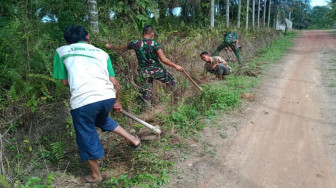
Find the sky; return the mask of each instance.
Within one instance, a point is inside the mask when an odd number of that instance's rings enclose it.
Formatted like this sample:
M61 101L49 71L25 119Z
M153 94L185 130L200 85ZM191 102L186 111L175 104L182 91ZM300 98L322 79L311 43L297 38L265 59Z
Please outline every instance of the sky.
M322 6L327 5L327 0L311 0L311 3L310 3L312 7L317 6Z

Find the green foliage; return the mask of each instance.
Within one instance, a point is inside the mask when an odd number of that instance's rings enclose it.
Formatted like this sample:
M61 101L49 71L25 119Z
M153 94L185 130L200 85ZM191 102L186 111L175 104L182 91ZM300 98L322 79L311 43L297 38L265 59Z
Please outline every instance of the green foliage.
M104 181L103 187L135 187L133 186L144 188L153 188L160 187L168 182L169 176L168 177L168 172L167 170L163 170L159 175L154 175L147 172L145 173L140 173L131 178L124 174L119 177L112 177L109 181L105 182Z
M308 28L311 29L327 29L332 28L333 23L334 19L331 19L333 18L327 15L329 14L330 10L331 9L325 6L317 6L313 8L311 12L310 17L311 22Z
M26 183L22 185L17 185L14 187L23 188L52 188L52 182L53 182L55 178L54 176L54 172L51 172L47 177L46 181L38 177L29 177Z
M5 177L0 174L0 184L5 188L10 188L10 184L8 182Z
M146 151L140 150L142 151L137 152L137 155L134 156L131 161L133 165L133 168L141 171L146 172L157 173L162 171L162 169L166 169L172 166L174 164L168 161L162 160L158 153Z
M202 130L207 124L200 123L200 119L204 117L210 118L215 115L215 112L219 110L228 110L236 107L241 104L240 93L241 90L228 89L230 88L223 82L215 82L217 83L207 85L203 85L203 92L198 96L186 101L186 104L179 105L176 110L175 108L168 116L163 118L163 122L167 124L169 128L173 127L180 130L181 134L186 136L196 131ZM233 78L233 83L235 80Z
M66 122L66 131L67 129L66 134L69 135L71 137L73 137L75 133L73 125L72 119L67 119Z
M12 114L24 114L23 118L15 119L8 121L11 128L8 133L16 135L22 131L26 133L27 125L34 125L32 129L41 126L33 124L40 121L31 120L41 113L43 119L54 115L60 111L45 111L43 107L52 105L69 99L69 90L58 81L52 79L52 65L54 53L56 48L65 44L63 37L63 31L69 25L81 25L88 28L86 1L71 1L46 0L32 1L15 0L2 2L1 6L0 29L0 106L2 117ZM159 0L125 1L119 0L109 1L98 1L100 34L91 33L91 42L104 50L104 44L110 37L114 45L124 45L132 39L141 37L141 29L146 24L151 24L155 26L157 33L156 39L164 45L167 56L191 70L196 70L191 62L195 61L195 56L199 61L198 52L204 48L212 49L214 44L228 28L224 28L219 18L217 29L208 29L209 13L209 0L199 1L180 1L183 5L183 13L181 17L174 17L171 13L170 1ZM201 86L205 89L204 93L188 99L175 108L168 106L167 110L172 112L162 118L168 128L174 128L180 131L179 136L187 136L195 134L208 125L201 120L205 118L212 118L217 112L221 113L239 106L241 102L239 94L248 90L257 84L256 79L229 76L228 80ZM136 153L132 159L132 168L128 174L112 179L105 186L128 187L159 187L167 182L169 169L173 166L172 162L162 159L163 153L171 150L179 144L169 144L171 137L166 135L157 145L152 145L160 151L152 151L144 150ZM62 121L57 123L63 124L64 132L55 139L48 135L43 136L41 143L22 142L24 138L16 137L9 140L5 147L12 158L11 165L20 181L25 181L27 176L23 169L30 159L35 157L42 158L46 164L54 164L64 159L64 152L70 144L64 145L63 136L74 142L74 132L71 120L66 119L65 126ZM132 109L136 114L140 112L137 87L130 83L136 75L130 69L136 65L134 55L111 52L111 58L121 86L121 103L125 109ZM50 187L55 174L49 174L47 181L36 177L29 177L24 187ZM157 92L161 98L158 103L163 102L168 105L167 93L160 87ZM184 91L189 88L188 81L180 79L179 83ZM246 36L257 36L258 33L247 33ZM111 10L116 16L110 20ZM21 166L14 166L20 162ZM124 125L123 120L118 122ZM157 16L159 8L160 17ZM47 17L49 20L41 21Z
M64 154L62 141L61 143L60 141L58 142L51 143L52 148L52 152L55 157L56 160L58 161L62 161L64 158Z
M222 132L219 133L219 134L221 138L226 139L227 138L227 134Z

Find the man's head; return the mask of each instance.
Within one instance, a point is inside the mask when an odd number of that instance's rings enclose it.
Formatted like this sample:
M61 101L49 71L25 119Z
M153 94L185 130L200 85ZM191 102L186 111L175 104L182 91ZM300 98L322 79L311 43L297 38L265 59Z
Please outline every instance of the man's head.
M142 33L144 37L145 36L150 36L150 38L153 38L155 33L154 32L154 27L150 25L146 25L143 29Z
M65 31L64 34L64 39L66 40L67 44L71 44L76 43L82 41L84 41L89 42L90 37L88 33L83 27L79 26L68 26Z
M201 57L203 61L208 62L212 61L211 60L211 58L208 52L206 51L205 51L201 53L200 56Z

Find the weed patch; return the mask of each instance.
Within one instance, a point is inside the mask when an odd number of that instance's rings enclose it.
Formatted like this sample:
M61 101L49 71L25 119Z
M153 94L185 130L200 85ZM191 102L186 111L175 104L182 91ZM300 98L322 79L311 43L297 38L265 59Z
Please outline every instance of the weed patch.
M167 183L175 161L185 159L189 150L187 142L200 136L202 130L206 127L216 123L215 118L218 114L225 113L242 105L241 93L247 92L251 93L253 88L257 86L260 81L260 77L253 77L230 75L225 80L206 83L201 85L203 89L202 93L193 92L191 96L182 100L180 104L174 107L168 105L169 99L162 88L157 89L156 93L160 99L158 102L166 104L166 111L155 115L156 120L162 122L161 126L163 130L162 138L156 142L150 143L144 143L140 151L130 153L124 151L125 146L121 144L119 139L113 140L103 141L104 148L107 156L103 158L102 170L115 167L113 165L121 164L125 168L113 174L109 180L103 183L103 187L158 187ZM5 146L13 157L13 167L17 161L27 163L30 155L35 155L43 160L44 163L53 164L66 163L69 159L68 153L73 151L68 148L75 148L73 127L69 119L65 119L64 136L64 140L55 138L47 137L42 140L44 147L40 148L30 142L20 143L14 136ZM293 40L294 34L290 34L274 42L269 47L258 50L258 57L248 61L247 60L242 70L264 71L273 62L281 58L286 50L293 44ZM51 185L54 178L52 174L49 178L39 178L30 176L32 171L42 169L42 165L36 162L33 168L28 171L24 171L18 168L13 168L19 180L25 182L24 186L39 186L43 184L47 187ZM132 112L137 114L141 111L137 100L138 92L132 84L124 84L122 88L121 102L126 110L132 107ZM185 49L181 47L168 46L168 50L172 54L177 54L176 56L191 56L195 51L195 45L184 36L179 36L172 39L178 41L182 39L186 41L181 46L190 44L190 50L183 55L184 52L177 52L176 49ZM39 104L50 99L40 97L26 104L27 108L33 113L39 112ZM215 155L216 152L210 143L204 142L202 155ZM181 84L186 93L188 88L188 81L181 79ZM125 62L118 57L115 58L121 63L120 70L121 72L123 67L128 67ZM123 117L118 117L117 121L121 124L126 124L127 120ZM20 128L21 124L12 124L11 132ZM201 42L201 38L198 33L194 33L197 42ZM228 136L223 132L219 132L220 137L224 139ZM130 79L121 77L121 82L129 82ZM190 70L196 70L195 65L190 64ZM25 154L19 153L18 149L27 151ZM10 91L13 93L19 86ZM193 76L198 75L197 70ZM214 35L220 35L214 31ZM76 161L71 161L77 165ZM199 58L198 53L195 57ZM203 121L208 119L212 121ZM71 157L75 157L72 153Z
M172 112L165 115L157 115L162 121L167 132L174 130L175 136L166 135L166 137L162 138L160 143L152 144L157 146L156 153L148 153L147 149L139 153L133 160L136 170L153 172L147 175L149 180L142 180L142 176L136 175L129 179L124 176L110 180L109 185L122 182L129 186L139 186L143 183L154 183L152 187L166 182L167 174L174 164L170 162L161 161L163 157L159 157L166 151L177 150L181 147L175 142L176 137L186 138L199 136L199 132L210 125L201 120L214 118L219 113L225 113L240 106L242 102L240 94L246 92L251 92L260 82L260 77L234 76L228 76L226 80L209 83L201 85L203 89L202 93L186 99L176 107L167 107L167 112ZM244 69L251 70L257 69L263 71L270 66L273 62L282 58L287 49L293 46L293 38L297 35L292 33L275 41L267 48L260 50L258 55L259 57L247 62ZM211 144L206 141L203 145L203 150L202 155L215 155L215 151ZM226 139L228 135L220 131L220 138ZM263 62L261 65L259 62ZM174 157L169 159L174 159Z

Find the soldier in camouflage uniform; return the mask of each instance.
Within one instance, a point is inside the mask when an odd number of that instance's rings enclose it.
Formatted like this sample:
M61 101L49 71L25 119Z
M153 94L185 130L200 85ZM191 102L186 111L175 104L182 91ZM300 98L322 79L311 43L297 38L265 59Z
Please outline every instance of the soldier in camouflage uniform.
M174 92L176 89L176 82L173 77L162 65L159 60L160 60L165 64L169 66L173 67L178 71L184 71L183 67L180 66L174 63L164 56L161 44L154 40L154 28L149 25L143 28L143 39L139 40L134 40L128 43L129 44L124 46L118 47L112 46L111 44L107 44L104 46L108 49L117 50L128 50L132 49L135 50L138 61L139 69L138 67L139 78L137 79L141 87L140 91L145 102L150 105L152 100L152 90L154 78L155 79L167 84Z
M242 61L239 54L238 43L238 35L234 32L229 32L224 35L224 40L216 49L213 55L216 56L218 56L219 53L222 49L227 48L228 51L230 47L234 52L235 56L236 55L239 64L242 64Z

